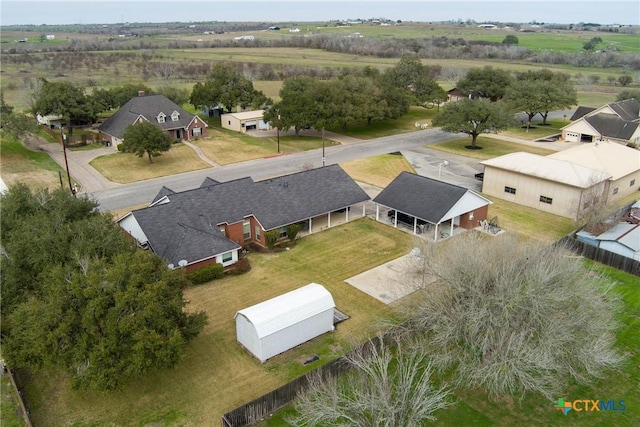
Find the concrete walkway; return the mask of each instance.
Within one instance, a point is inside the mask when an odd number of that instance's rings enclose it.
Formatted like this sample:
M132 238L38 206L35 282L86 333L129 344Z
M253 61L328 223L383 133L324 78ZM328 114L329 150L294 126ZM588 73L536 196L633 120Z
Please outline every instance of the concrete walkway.
M221 166L208 158L200 148L190 142L186 141L182 141L184 144L194 150L194 151L199 157L201 159L212 166L217 167Z

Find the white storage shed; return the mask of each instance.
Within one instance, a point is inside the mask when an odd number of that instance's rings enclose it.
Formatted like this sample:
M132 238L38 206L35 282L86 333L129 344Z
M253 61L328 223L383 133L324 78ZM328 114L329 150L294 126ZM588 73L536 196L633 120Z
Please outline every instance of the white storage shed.
M335 304L331 294L321 285L316 283L312 283L303 287L239 311L235 314L237 341L262 362L272 357L334 329L333 323Z

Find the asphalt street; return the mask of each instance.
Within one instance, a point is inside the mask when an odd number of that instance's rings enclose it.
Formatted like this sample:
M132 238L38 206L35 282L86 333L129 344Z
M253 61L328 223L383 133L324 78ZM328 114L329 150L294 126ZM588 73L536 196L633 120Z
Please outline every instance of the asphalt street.
M175 191L182 191L198 187L206 177L224 182L249 176L257 181L277 176L298 172L310 165L317 167L322 166L322 149L307 151L254 160L149 180L92 191L88 193L99 201L101 209L106 211L121 209L150 202L160 189L165 186ZM394 152L399 152L459 137L459 135L444 132L437 129L429 129L343 145L325 147L325 164L327 165Z

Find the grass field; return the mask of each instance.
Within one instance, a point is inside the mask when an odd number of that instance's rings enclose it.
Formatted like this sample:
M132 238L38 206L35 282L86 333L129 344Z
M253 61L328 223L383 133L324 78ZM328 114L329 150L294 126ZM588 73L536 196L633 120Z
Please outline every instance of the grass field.
M415 172L408 161L401 155L387 154L378 156L341 163L340 166L355 180L381 188L385 187L397 176L404 171Z
M181 143L171 145L171 149L160 156L154 158L151 164L147 156L139 157L131 153L116 153L99 157L89 163L106 178L116 183L128 183L202 169L212 167L207 163L201 160L191 148Z
M66 176L62 169L48 154L31 151L19 142L12 138L8 137L4 134L0 134L0 169L2 173L2 177L6 185L10 186L16 183L21 182L26 184L32 188L46 187L52 189L59 187L60 183L59 173L63 173L63 180Z
M461 138L435 144L429 145L429 148L482 160L486 160L495 157L515 152L522 151L542 155L547 155L552 154L556 151L525 144L520 144L489 137L479 136L476 143L483 149L472 150L466 149L465 146L470 145L470 138Z
M205 310L210 318L203 332L190 344L184 358L175 369L158 372L136 381L120 391L111 393L75 392L70 390L67 378L47 370L35 376L25 391L31 408L34 425L45 426L70 425L169 425L219 425L221 414L285 383L318 364L304 365L299 362L316 353L323 363L347 350L350 345L363 339L375 329L377 320L393 314L387 306L343 282L347 278L407 253L411 246L411 236L369 219L362 219L300 239L293 250L271 254L250 254L251 271L241 276L232 276L185 290L189 310ZM332 294L338 309L349 315L350 319L340 324L335 333L327 334L261 364L236 344L234 313L240 309L316 281L325 286Z
M211 127L207 131L207 137L194 142L205 154L209 158L221 165L278 155L277 137L254 137ZM295 136L293 130L288 133L281 133L280 140L280 153L292 153L322 148L322 138L306 136ZM325 147L336 144L332 141L325 138Z

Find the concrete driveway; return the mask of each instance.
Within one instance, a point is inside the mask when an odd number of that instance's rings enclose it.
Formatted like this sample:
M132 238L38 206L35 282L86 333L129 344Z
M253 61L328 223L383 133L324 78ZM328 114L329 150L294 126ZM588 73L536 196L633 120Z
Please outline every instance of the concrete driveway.
M390 304L408 295L434 281L435 280L429 278L425 279L422 275L418 273L422 258L411 253L352 277L345 280L345 282L386 304Z

